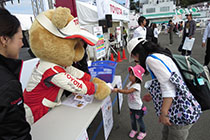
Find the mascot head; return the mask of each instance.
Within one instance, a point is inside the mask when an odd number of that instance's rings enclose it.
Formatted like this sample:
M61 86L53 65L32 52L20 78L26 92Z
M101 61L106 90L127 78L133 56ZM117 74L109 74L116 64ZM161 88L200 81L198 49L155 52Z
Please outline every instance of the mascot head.
M85 41L88 44L92 46L96 44L98 40L99 39L86 31L81 29L79 23L78 19L73 17L71 14L70 10L67 8L58 7L58 8L52 10L52 9L44 12L38 15L32 25L29 33L30 35L30 43L31 49L35 56L43 60L57 64L65 67L66 66L70 66L74 62L76 62L82 59L84 55L84 49L81 42L81 39Z

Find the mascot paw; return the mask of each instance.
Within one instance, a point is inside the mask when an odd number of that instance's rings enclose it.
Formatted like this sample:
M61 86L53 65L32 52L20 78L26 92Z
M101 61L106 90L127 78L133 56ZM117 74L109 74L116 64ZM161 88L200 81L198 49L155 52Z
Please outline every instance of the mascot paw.
M101 100L105 99L111 92L111 90L107 85L105 81L104 83L104 81L97 78L94 78L92 82L95 84L97 84L97 89L95 94L94 95L96 99Z

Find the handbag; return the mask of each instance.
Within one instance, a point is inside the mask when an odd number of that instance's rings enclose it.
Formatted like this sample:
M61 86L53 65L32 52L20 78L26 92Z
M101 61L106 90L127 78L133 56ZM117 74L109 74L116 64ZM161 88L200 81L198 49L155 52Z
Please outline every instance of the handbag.
M195 99L180 76L174 72L171 72L171 71L167 65L160 59L154 55L149 55L149 57L152 57L161 61L169 71L171 73L170 82L174 84L176 89L176 95L173 99L172 105L171 106L168 112L170 113L168 114L170 122L176 125L186 125L195 123L200 117L201 112L202 113L200 104ZM152 98L155 108L157 116L160 116L160 111L162 106L163 100L161 91L160 84L155 76L152 71L148 68L152 77L152 79L148 87L149 93L151 94Z
M174 62L179 70L189 90L201 106L202 110L202 111L209 110L210 108L210 76L209 71L210 71L208 67L201 64L195 59L189 56L175 55L174 55L171 57Z

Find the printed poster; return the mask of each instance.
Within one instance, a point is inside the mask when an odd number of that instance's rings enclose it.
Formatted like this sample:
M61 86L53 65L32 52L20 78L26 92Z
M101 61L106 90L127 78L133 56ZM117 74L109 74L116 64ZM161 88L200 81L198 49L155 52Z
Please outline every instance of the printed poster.
M112 106L112 102L110 96L109 96L105 99L104 99L102 107L101 106L103 120L104 130L104 132L105 140L107 140L110 133L112 129L113 125L113 121Z
M94 34L94 35L98 37L99 40L98 41L95 47L95 55L96 59L99 59L105 56L106 52L105 51L104 42L104 38L103 31L101 26L97 26L99 27L95 27L93 28Z
M119 104L118 102L119 107L118 105L119 108L119 111L121 111L121 109L123 101L123 94L121 93L117 93L118 94L118 98ZM117 80L117 84L116 82L117 88L122 89L122 83L121 76L115 76Z
M77 140L89 140L89 139L86 129L82 134Z
M116 27L116 32L117 42L121 42L121 36L122 32L121 34L121 28L120 27Z

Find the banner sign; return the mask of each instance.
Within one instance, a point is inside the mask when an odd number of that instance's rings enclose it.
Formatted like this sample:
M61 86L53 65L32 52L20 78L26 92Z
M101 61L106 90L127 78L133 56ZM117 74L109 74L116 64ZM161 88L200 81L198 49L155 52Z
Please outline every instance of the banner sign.
M89 140L89 138L86 130L85 129L82 133L82 135L77 139L80 140Z
M102 107L101 106L103 120L104 130L104 132L105 140L107 140L110 133L112 129L113 125L113 117L112 110L113 112L112 107L112 102L110 96L109 96L105 99L104 99Z
M117 42L121 42L122 39L121 38L122 33L121 32L121 28L120 27L116 27L116 34Z
M94 27L93 29L94 35L98 37L99 39L95 47L95 55L96 59L99 59L105 56L106 52L105 53L104 41L104 37L103 33L102 26L97 26L99 27Z
M105 19L105 15L107 14L111 14L112 15L112 19L115 20L124 20L129 21L129 8L124 7L121 5L113 1L109 0L97 0L96 3L97 1L98 16L99 20L101 19Z

